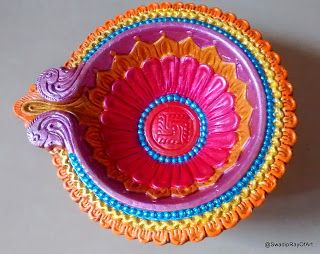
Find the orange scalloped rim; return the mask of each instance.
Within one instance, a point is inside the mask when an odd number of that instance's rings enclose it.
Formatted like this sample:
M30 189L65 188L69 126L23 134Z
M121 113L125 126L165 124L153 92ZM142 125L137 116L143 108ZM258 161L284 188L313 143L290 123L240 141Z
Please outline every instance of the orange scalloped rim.
M262 51L271 65L281 93L281 101L283 105L282 111L284 115L282 120L283 126L281 129L282 134L278 148L278 152L270 169L261 183L257 188L251 191L250 195L239 204L234 209L224 213L220 218L216 218L211 221L204 224L194 224L182 229L179 228L171 230L156 230L144 229L140 227L135 227L118 219L113 218L109 215L105 215L102 210L93 203L89 202L87 196L83 195L77 186L73 185L69 178L65 173L65 165L60 161L59 150L54 149L50 152L53 154L53 162L58 170L58 175L63 181L65 189L70 192L71 198L79 204L81 210L87 212L92 220L99 222L103 228L111 228L114 233L124 235L129 239L136 239L144 243L152 241L158 244L164 244L169 242L175 244L182 244L189 240L195 242L202 240L206 236L212 237L220 234L223 230L231 228L236 225L239 220L246 218L252 213L253 208L260 206L265 201L265 196L273 190L276 185L277 179L281 178L285 171L285 165L291 159L292 153L292 147L296 141L296 136L294 129L297 124L297 119L294 112L296 104L292 96L292 86L287 80L287 71L280 64L280 59L279 55L271 50L271 46L269 42L263 40L261 34L256 30L250 28L248 22L244 20L237 19L235 15L230 13L223 13L219 8L209 8L203 5L197 6L193 4L173 3L164 3L158 4L154 3L147 6L141 6L135 9L128 10L124 15L119 15L113 20L106 21L104 25L98 28L92 33L88 37L72 55L70 59L65 63L65 67L71 67L75 65L81 55L96 38L102 35L105 30L109 29L123 18L129 18L142 12L160 9L166 9L170 8L178 10L182 8L184 9L195 10L208 14L213 17L222 21L226 21L240 30L259 46Z
M223 217L210 222L205 225L194 225L189 228L166 231L154 231L133 227L109 216L102 216L103 212L97 208L94 204L88 202L87 198L79 193L76 186L65 186L70 193L71 198L78 203L81 210L87 212L92 220L99 222L103 228L110 228L116 234L125 235L127 239L137 239L143 243L152 241L160 245L170 242L174 244L182 244L188 241L196 242L201 240L206 236L211 237L219 235L223 230L231 228L237 224L239 220L244 219L251 215L253 208L260 206L265 201L265 196L275 188L277 180L285 173L285 164L291 159L292 153L291 147L296 143L296 135L293 129L297 126L297 119L295 113L296 104L292 96L292 86L287 80L287 72L284 67L280 65L280 56L271 50L271 44L267 41L263 40L259 31L250 28L249 23L245 20L241 19L237 19L235 15L231 13L224 13L218 8L209 8L203 5L197 6L193 4L173 3L164 3L158 4L154 3L147 6L141 6L135 9L128 10L125 14L117 16L114 20L107 20L103 26L99 27L92 33L88 37L71 56L70 60L65 63L67 67L73 66L87 46L94 42L97 37L102 36L103 31L109 29L123 18L129 18L139 13L151 10L172 8L179 10L180 8L200 11L208 14L215 18L232 23L252 40L258 44L260 48L265 54L273 69L276 75L276 79L280 86L281 97L284 115L281 142L279 149L279 153L275 156L275 160L271 168L270 173L258 188L254 190L250 196L236 207L235 211L226 213ZM64 182L68 181L65 177Z

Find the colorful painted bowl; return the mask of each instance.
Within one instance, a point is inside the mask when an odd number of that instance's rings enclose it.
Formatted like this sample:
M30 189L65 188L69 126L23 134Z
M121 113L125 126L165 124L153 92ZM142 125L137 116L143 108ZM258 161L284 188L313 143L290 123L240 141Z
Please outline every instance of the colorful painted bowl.
M64 186L83 211L88 212L91 219L99 222L102 227L111 229L118 234L145 242L182 244L187 241L198 241L207 236L216 236L225 229L233 227L241 219L248 217L254 208L262 204L266 195L274 189L277 181L284 173L286 163L290 160L292 147L296 138L294 128L297 122L291 84L286 80L287 72L280 64L280 58L258 31L250 28L248 22L230 13L223 13L220 9L179 3L162 3L139 7L110 20L90 34L63 67L46 70L39 77L26 96L17 101L14 107L16 114L26 122L28 137L32 144L49 150Z

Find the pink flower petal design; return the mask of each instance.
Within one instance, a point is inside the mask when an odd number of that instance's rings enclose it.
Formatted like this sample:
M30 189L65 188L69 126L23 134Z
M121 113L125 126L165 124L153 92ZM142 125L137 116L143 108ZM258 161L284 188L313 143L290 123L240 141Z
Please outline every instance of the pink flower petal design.
M112 96L115 96L119 101L123 100L124 94L125 96L125 101L129 102L127 103L134 106L133 107L138 109L138 111L142 111L145 107L145 103L144 94L140 95L135 93L134 87L132 87L124 80L116 80L113 84L112 92Z
M201 105L203 110L204 110L214 102L216 98L217 98L224 93L227 92L228 86L227 81L222 77L218 75L214 75L208 83L204 90L200 91L199 90L198 97L198 102L197 100L198 105Z
M200 65L197 69L197 71L195 75L195 78L190 86L189 97L193 100L197 101L198 100L198 96L203 96L202 91L207 87L213 76L213 72L211 68L209 66L205 65Z
M190 91L192 87L193 83L193 81L196 77L199 67L199 63L194 59L190 57L182 57L180 61L180 66L178 74L179 75L177 91L175 92L178 93L182 96L189 97L190 97Z
M141 154L137 153L129 155L126 157L119 160L118 159L117 165L118 169L122 172L124 172L129 175L136 170L136 167L140 167L144 165L146 160L143 155L143 151L141 151Z
M153 91L154 96L151 100L151 101L160 96L162 91L166 90L165 89L164 85L165 83L162 72L162 68L161 63L158 59L151 59L149 60L148 60L143 64L141 72L135 73L135 75L143 75L147 81L149 87L144 87L144 89Z
M199 153L196 158L200 158L210 165L214 168L218 168L222 166L226 161L229 155L229 149L224 149L220 148L218 149L211 147L207 146L207 143L206 145L206 149L202 149Z
M208 106L205 112L208 115L212 115L212 117L221 116L225 115L230 112L233 111L234 111L234 99L233 95L227 92L228 93L224 93L214 100L212 104Z
M139 116L139 110L129 104L128 101L124 101L123 99L119 98L116 96L112 96L108 95L105 99L103 103L104 108L107 109L115 114L119 115L119 114L128 119L131 119L135 121Z
M135 94L143 100L144 104L146 104L146 102L150 102L154 100L154 98L158 97L159 92L158 92L153 83L148 83L148 79L140 68L131 68L126 74L126 79L128 83L129 86L134 90L134 94ZM154 92L152 88L156 89L155 90Z
M180 59L176 57L172 56L168 56L170 57L166 57L161 60L162 65L162 69L164 81L163 86L161 86L161 91L163 94L172 93L176 93L179 82L179 76L178 74L180 66Z
M151 186L156 189L163 188L169 188L171 187L171 183L172 173L171 165L163 164L164 165L160 165L157 169L157 171L154 177L151 181Z
M117 161L125 160L130 156L135 156L139 157L140 156L144 156L145 154L141 153L144 151L139 147L135 147L137 146L131 147L130 147L125 143L126 144L121 143L121 144L110 146L110 148L108 148L107 153L112 158ZM121 151L121 153L118 152Z
M141 68L130 68L123 79L115 81L111 94L105 98L104 106L105 110L100 117L103 125L103 136L107 153L117 166L119 170L129 176L135 182L154 189L169 188L183 188L206 181L215 174L215 169L224 165L227 160L232 148L237 141L237 135L236 131L239 125L240 119L234 110L235 100L232 94L228 92L228 84L224 78L216 74L209 66L200 63L193 58L188 56L179 58L175 56L167 56L161 59L149 59L145 61ZM141 114L148 105L159 97L168 94L176 94L192 100L202 109L206 116L208 125L208 133L205 144L195 156L183 163L162 163L153 159L138 142L137 125ZM169 128L166 133L170 133Z
M190 170L192 174L194 179L199 182L203 182L207 180L208 180L209 177L213 175L214 171L214 168L207 162L200 158L202 157L198 156L196 157L191 159L187 165L187 166Z
M116 112L112 110L110 110L110 112L107 111L101 114L101 120L108 128L112 128L113 127L117 129L124 130L131 132L133 132L136 130L135 126L137 121L134 118L133 120L130 116L132 115L128 115L123 113Z
M208 118L208 129L210 133L221 132L225 132L234 131L238 128L240 120L239 116L234 112L230 112L225 115L221 115L217 117L214 115L209 115Z
M218 149L221 148L225 148L230 149L233 147L237 140L237 134L234 132L227 132L225 133L212 133L207 141L208 148L209 147Z
M192 185L194 182L194 180L192 175L190 171L185 167L181 165L177 164L173 164L171 167L172 177L171 182L171 186L175 188L181 188Z
M154 176L157 171L157 167L158 167L157 163L156 163L150 159L141 162L134 166L132 168L130 171L132 177L136 182L144 184L147 183L145 182L150 183L154 177Z

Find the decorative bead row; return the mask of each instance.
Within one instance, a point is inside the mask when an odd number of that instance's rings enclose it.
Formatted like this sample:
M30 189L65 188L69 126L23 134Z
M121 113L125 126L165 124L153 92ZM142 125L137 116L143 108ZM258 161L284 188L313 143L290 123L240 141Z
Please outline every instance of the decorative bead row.
M156 99L146 107L141 116L138 122L138 137L140 144L145 150L153 159L158 161L162 163L182 163L187 161L191 158L195 156L202 148L206 142L208 132L207 125L207 121L206 117L204 113L198 105L190 99L176 94L169 94L160 97ZM144 128L146 119L151 111L157 106L161 104L167 102L179 102L188 106L197 114L200 124L200 133L196 143L192 149L188 152L180 156L173 157L167 156L162 155L153 150L148 144L146 139L145 134Z

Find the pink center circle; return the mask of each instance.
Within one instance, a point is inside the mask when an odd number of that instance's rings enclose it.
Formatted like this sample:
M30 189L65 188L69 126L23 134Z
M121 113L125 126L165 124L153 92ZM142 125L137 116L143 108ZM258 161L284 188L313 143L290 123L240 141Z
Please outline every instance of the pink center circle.
M146 119L144 128L145 136L149 146L156 152L164 156L180 156L190 151L195 145L200 134L200 124L198 116L191 108L184 104L177 102L166 102L168 103L163 103L157 106L151 111Z

